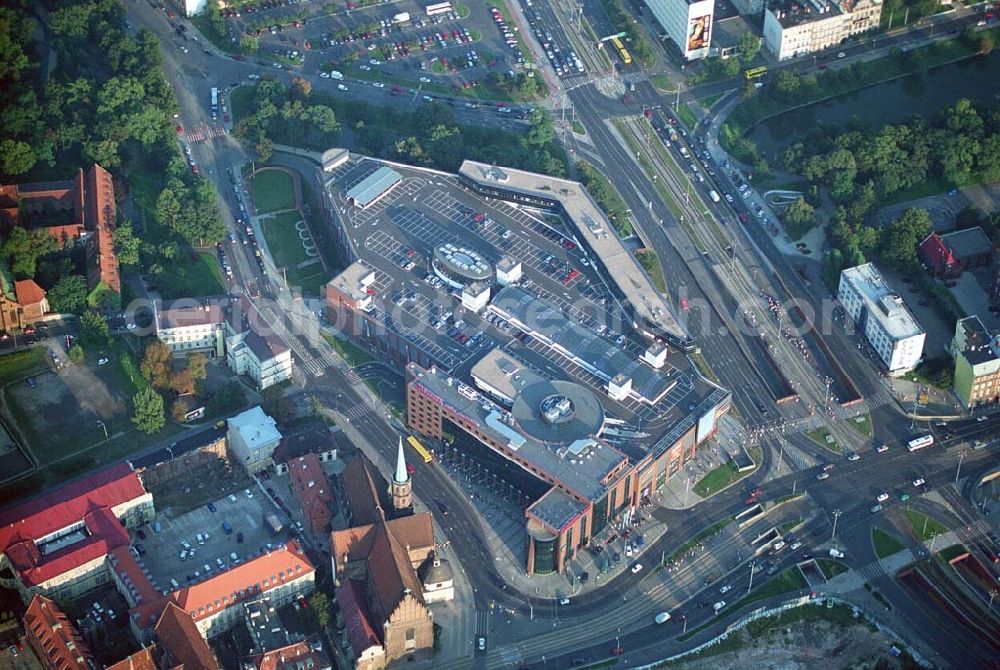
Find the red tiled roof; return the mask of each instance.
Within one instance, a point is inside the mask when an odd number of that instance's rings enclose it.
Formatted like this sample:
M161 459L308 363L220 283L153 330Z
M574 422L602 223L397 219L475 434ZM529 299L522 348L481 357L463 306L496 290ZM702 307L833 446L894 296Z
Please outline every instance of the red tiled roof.
M113 549L109 560L111 570L124 585L128 592L124 595L128 601L137 605L146 602L153 602L161 599L161 594L152 584L142 569L136 561L129 547L124 545Z
M306 668L313 670L322 670L331 668L330 661L322 654L313 650L311 644L307 641L302 641L281 648L268 651L262 654L255 655L246 659L257 670L302 670Z
M100 281L116 293L121 293L119 263L114 250L113 237L116 221L116 209L112 176L100 166L95 164L83 179L86 206L84 224L87 229L94 232L88 257L88 288L93 289Z
M15 281L15 291L17 302L23 306L36 304L42 302L46 297L45 291L32 279Z
M340 476L350 510L354 526L374 523L381 515L376 511L382 507L375 480L378 476L373 466L363 454L358 454L349 462Z
M155 627L155 632L161 648L171 662L182 665L185 670L218 670L220 667L207 642L198 630L191 615L172 603L167 603Z
M287 463L293 492L301 505L312 530L316 532L324 532L332 516L331 508L333 497L329 482L321 462L316 454L307 454Z
M58 488L43 496L9 508L0 512L0 551L21 540L36 540L81 521L88 512L102 507L113 508L143 496L147 493L136 473L125 462Z
M49 598L36 594L32 599L24 616L24 625L29 643L36 652L45 667L51 670L67 670L73 668L90 670L92 659L90 651L81 639L76 629L59 607Z
M13 568L17 571L22 583L28 586L39 586L56 577L105 556L117 547L127 546L130 541L129 535L109 508L98 508L84 515L83 522L88 534L86 538L44 556L32 540L26 540L11 545L7 554Z
M366 604L363 592L363 586L357 581L349 579L336 588L336 600L343 615L347 636L355 654L358 658L369 648L381 645L381 640L376 632L382 628L372 626L372 618Z
M159 670L154 656L152 647L148 647L134 653L122 660L108 667L107 670Z
M272 550L192 586L185 586L155 601L139 604L130 611L140 628L147 628L153 623L166 602L172 602L199 621L242 601L258 597L276 587L314 572L315 568L295 541L290 541L285 547Z
M387 620L408 592L419 601L423 602L422 587L406 552L385 524L377 524L370 552L367 559L369 580L373 587L375 608L381 617Z
M70 241L79 239L84 232L84 228L82 224L68 224L66 225L47 226L45 229L57 242L61 244L68 240Z
M932 232L920 243L919 248L929 263L936 269L956 263L954 257L941 238L936 232Z

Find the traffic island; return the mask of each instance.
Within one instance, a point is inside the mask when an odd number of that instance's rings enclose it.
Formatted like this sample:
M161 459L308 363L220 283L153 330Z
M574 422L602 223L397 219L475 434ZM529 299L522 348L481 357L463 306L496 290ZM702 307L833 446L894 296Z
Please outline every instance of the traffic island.
M804 432L807 436L821 446L833 452L838 454L842 453L842 448L836 440L825 426L821 426Z
M872 541L876 555L880 559L893 555L905 549L905 546L897 539L888 533L877 527L872 528Z

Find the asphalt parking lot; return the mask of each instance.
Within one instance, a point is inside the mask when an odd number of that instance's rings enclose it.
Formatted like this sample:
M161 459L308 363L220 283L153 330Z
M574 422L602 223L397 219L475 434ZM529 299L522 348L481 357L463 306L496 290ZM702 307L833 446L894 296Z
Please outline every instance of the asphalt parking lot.
M334 171L329 188L364 261L377 270L374 290L392 320L443 367L456 370L478 352L515 339L519 334L505 321L464 312L458 295L439 283L429 270L434 247L449 242L475 250L492 264L508 254L521 261L524 273L523 286L557 306L566 316L612 339L618 338L618 324L627 323L602 280L571 237L568 229L552 218L531 214L498 202L484 202L462 189L454 178L397 168L405 179L385 197L362 212L343 203L343 194L370 174L378 166L372 161L351 162Z
M337 69L366 71L372 76L385 75L441 84L457 88L467 87L494 71L504 73L515 70L525 62L519 47L511 45L512 39L497 29L488 6L480 4L468 6L469 16L460 16L455 10L428 17L424 5L408 0L390 4L352 9L324 15L325 7L269 0L241 10L224 11L224 19L233 39L248 34L257 35L261 53L287 66L300 67L307 73ZM395 20L402 14L408 14L409 20Z
M134 541L144 546L145 554L139 558L162 589L170 589L170 580L174 579L181 585L197 582L233 564L231 553L235 553L240 562L260 554L268 543L275 545L290 538L290 532L287 528L278 536L264 526L264 514L273 511L273 505L255 488L251 500L242 492L233 495L235 502L228 496L211 502L217 509L211 513L207 503L173 520L158 516L156 520L161 524L161 533L152 532L152 523L143 527L145 539L134 537ZM184 549L183 542L187 542L195 552L195 558L179 558ZM227 534L223 528L223 521L228 521L232 528L232 534ZM208 533L209 537L200 543L197 538L198 533ZM243 542L237 541L242 532Z

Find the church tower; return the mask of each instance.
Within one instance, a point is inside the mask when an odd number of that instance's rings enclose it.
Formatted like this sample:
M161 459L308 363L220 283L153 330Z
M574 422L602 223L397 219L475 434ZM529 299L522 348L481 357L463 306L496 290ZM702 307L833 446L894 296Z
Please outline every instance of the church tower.
M406 466L403 447L401 438L400 437L398 448L397 462L391 488L393 509L397 513L409 510L412 506L412 483Z

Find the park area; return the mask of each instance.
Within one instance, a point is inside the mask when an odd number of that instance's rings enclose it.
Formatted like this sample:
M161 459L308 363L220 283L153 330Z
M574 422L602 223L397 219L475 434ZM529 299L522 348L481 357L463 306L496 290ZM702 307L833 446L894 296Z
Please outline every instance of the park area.
M261 169L249 181L250 190L256 211L260 214L289 210L296 207L292 177L284 171L275 169Z
M325 271L309 229L298 210L292 210L261 219L267 247L276 266L284 271L284 275L289 287L296 288L304 293L319 294L320 287L328 281L329 277Z

